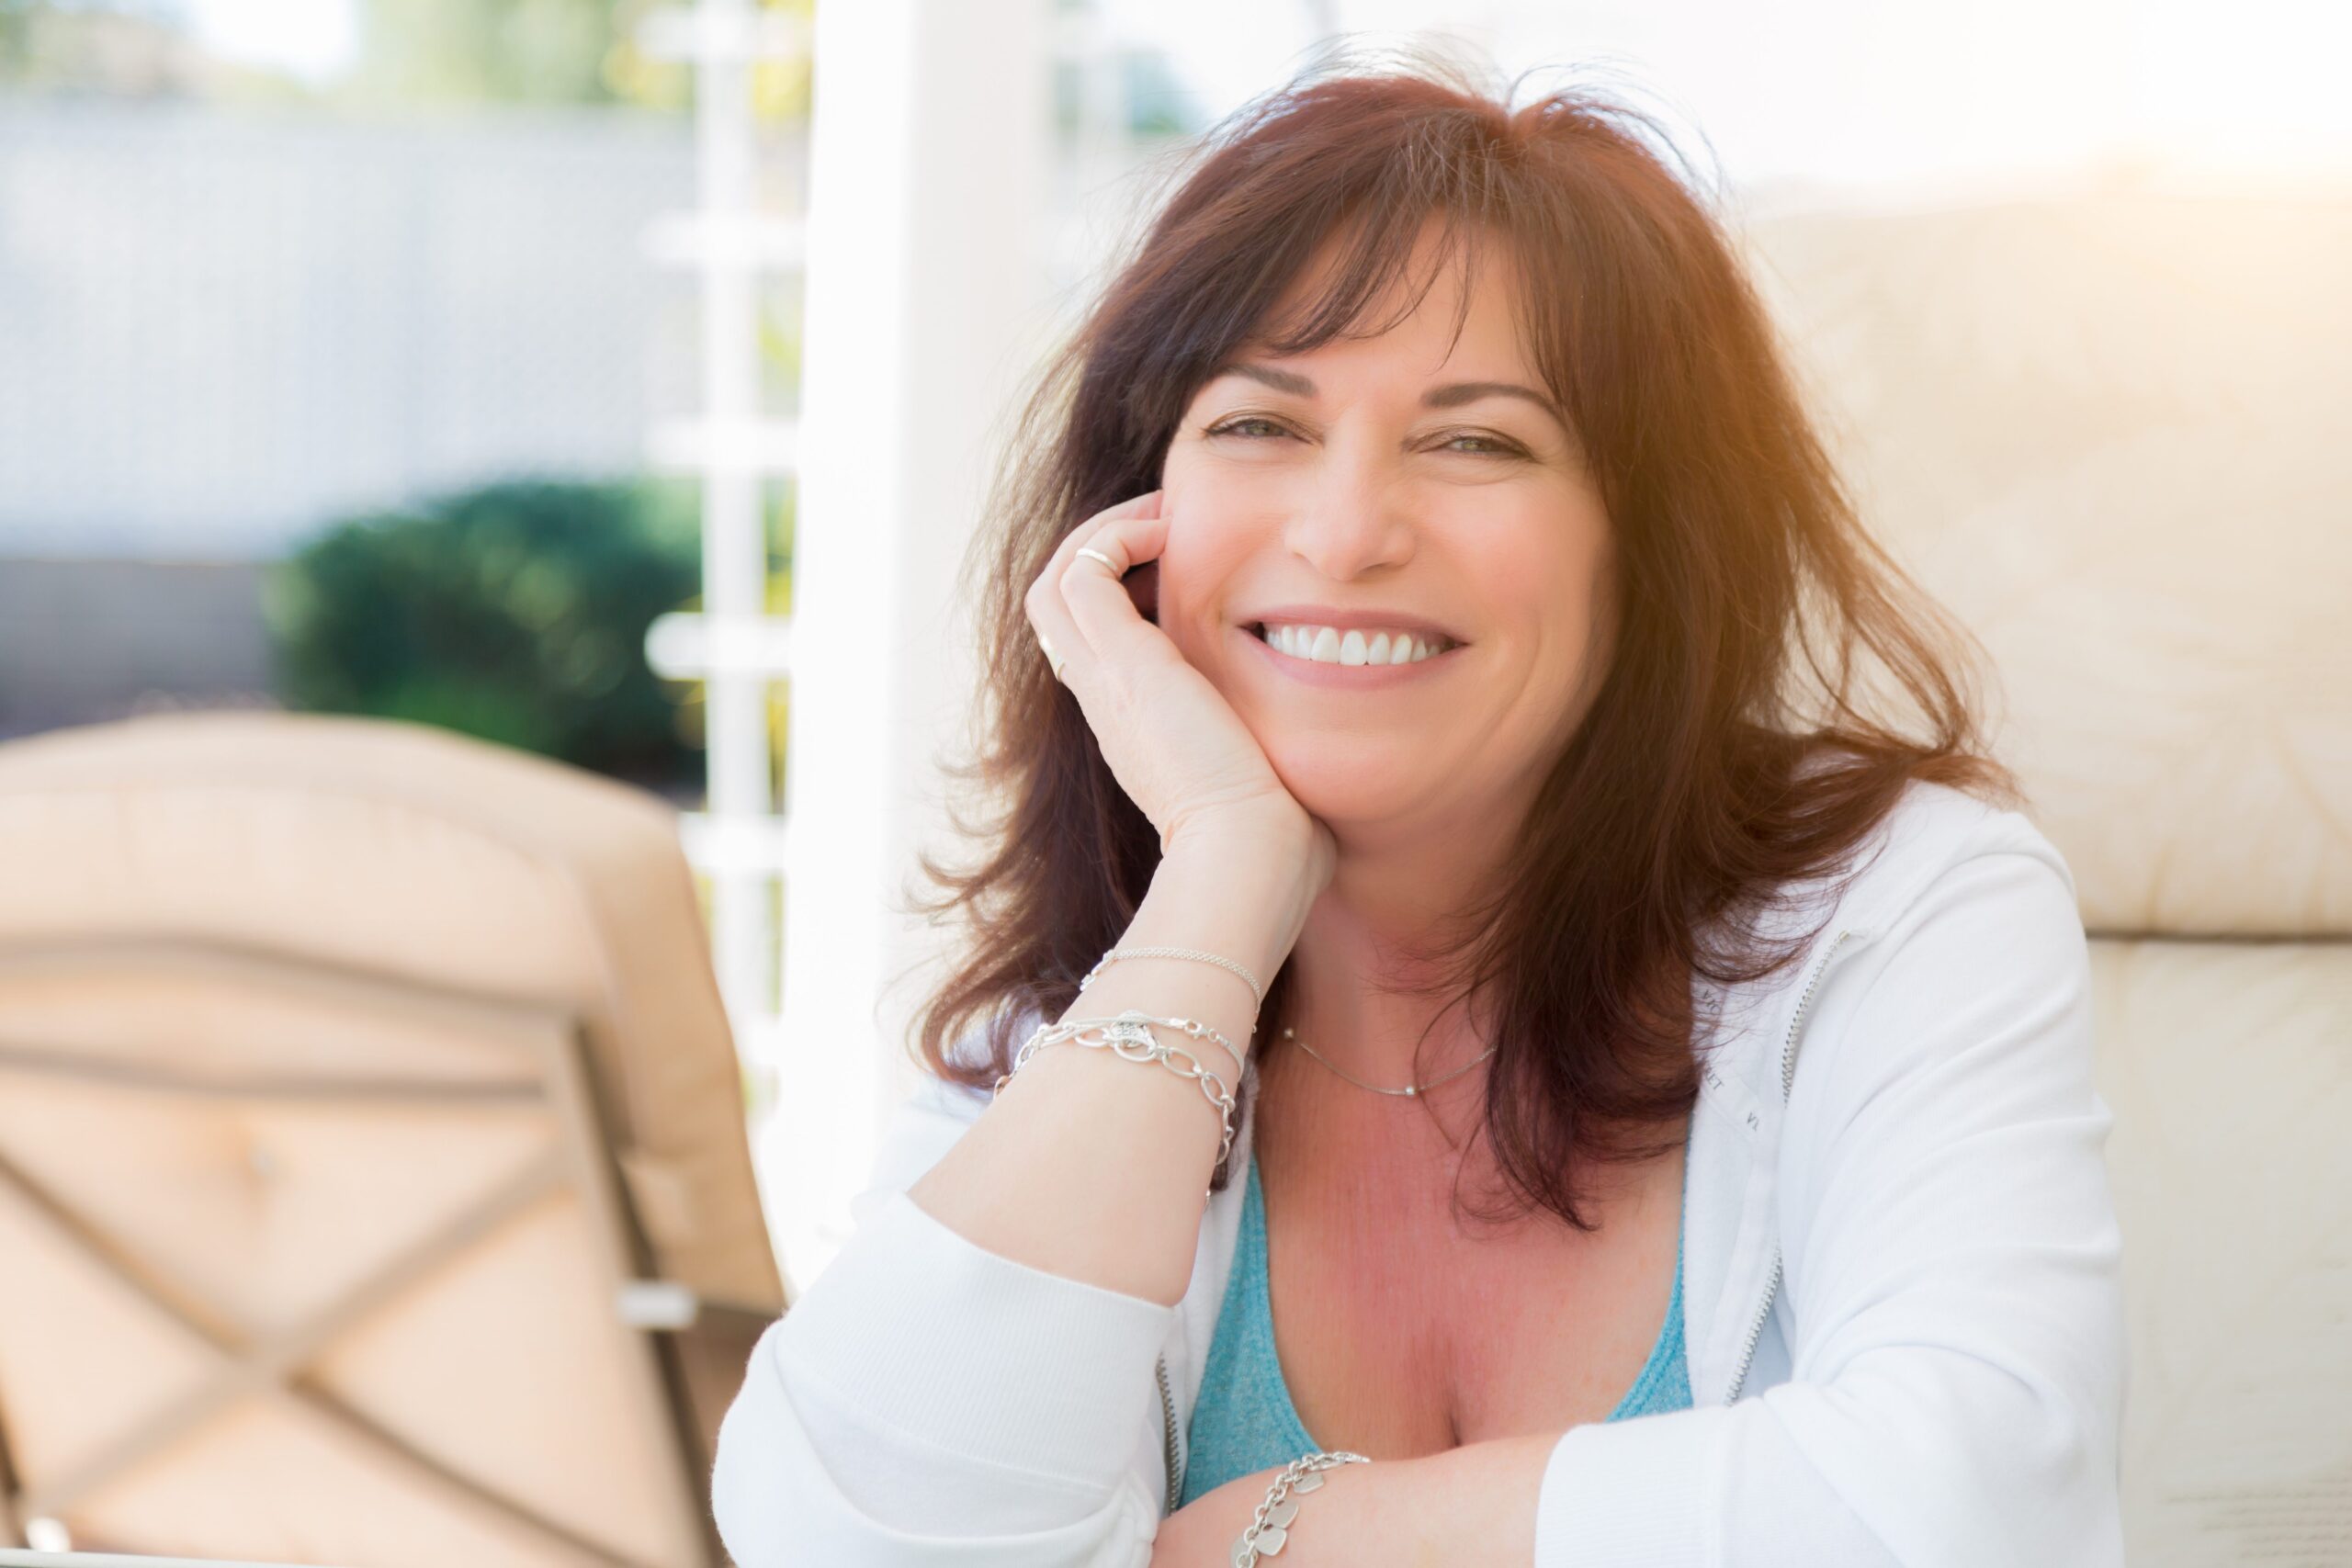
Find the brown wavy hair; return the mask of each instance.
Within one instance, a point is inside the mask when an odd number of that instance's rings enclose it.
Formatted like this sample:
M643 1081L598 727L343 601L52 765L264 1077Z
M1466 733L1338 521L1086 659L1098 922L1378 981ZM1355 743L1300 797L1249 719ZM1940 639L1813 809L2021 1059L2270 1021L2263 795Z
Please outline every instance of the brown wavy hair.
M1111 773L1073 695L1053 680L1024 615L1024 593L1068 531L1105 506L1157 487L1164 454L1193 395L1245 340L1297 354L1351 330L1401 276L1427 219L1442 219L1440 253L1499 239L1524 269L1531 355L1577 432L1607 508L1616 551L1617 637L1594 705L1551 767L1497 886L1430 951L1441 980L1408 987L1478 1004L1493 1047L1482 1123L1510 1190L1577 1226L1584 1162L1639 1159L1673 1146L1657 1131L1692 1107L1702 1037L1691 1001L1694 976L1736 986L1782 968L1820 931L1766 947L1754 922L1789 884L1825 876L1864 841L1915 778L2021 803L2014 776L1984 753L1960 661L1984 652L1870 537L1809 419L1767 315L1716 219L1639 133L1674 151L1657 120L1592 89L1563 86L1515 110L1464 69L1419 51L1399 67L1365 71L1335 55L1206 133L1181 181L1030 392L965 570L978 596L984 714L977 756L947 770L992 795L990 821L956 825L987 852L961 872L919 857L944 896L920 908L968 921L969 947L917 1020L927 1070L978 1090L1007 1069L1026 1020L1067 1013L1084 975L1132 921L1160 857L1157 833ZM1331 289L1302 322L1271 323L1269 312L1324 240L1341 240ZM1909 710L1909 729L1860 710L1857 678ZM1288 970L1271 981L1259 1037L1276 1038ZM1404 291L1408 314L1435 276Z

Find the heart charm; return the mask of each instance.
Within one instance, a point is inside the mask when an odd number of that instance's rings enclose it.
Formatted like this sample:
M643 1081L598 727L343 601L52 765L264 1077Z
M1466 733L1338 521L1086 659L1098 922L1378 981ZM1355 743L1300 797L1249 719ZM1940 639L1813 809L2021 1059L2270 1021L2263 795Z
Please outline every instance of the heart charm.
M1296 1493L1311 1492L1319 1488L1325 1483L1321 1472L1306 1472L1300 1474L1293 1483L1292 1490Z
M1287 1533L1285 1529L1276 1527L1261 1529L1257 1539L1256 1546L1260 1555L1268 1556L1279 1554L1286 1542Z
M1300 1507L1295 1501L1286 1498L1269 1506L1265 1512L1265 1523L1270 1526L1286 1528L1297 1516Z

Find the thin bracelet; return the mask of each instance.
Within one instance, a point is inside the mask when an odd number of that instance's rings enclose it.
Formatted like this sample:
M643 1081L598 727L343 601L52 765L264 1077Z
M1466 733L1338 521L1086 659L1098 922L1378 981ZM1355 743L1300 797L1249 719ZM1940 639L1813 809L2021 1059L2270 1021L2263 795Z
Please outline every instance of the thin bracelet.
M1107 952L1081 981L1080 988L1083 990L1110 964L1120 958L1163 957L1187 959L1214 964L1227 969L1241 976L1250 988L1255 1004L1261 1009L1264 1001L1264 987L1248 968L1235 961L1217 954L1194 950L1163 946L1114 948Z
M1204 1097L1219 1110L1223 1130L1218 1163L1228 1157L1235 1134L1236 1102L1221 1079L1183 1046L1162 1043L1149 1032L1154 1023L1177 1028L1194 1039L1214 1038L1230 1051L1230 1043L1211 1025L1180 1018L1155 1019L1136 1010L1128 1010L1114 1018L1067 1020L1057 1025L1038 1027L1021 1046L1008 1072L997 1077L992 1088L992 1100L1040 1048L1066 1041L1092 1048L1106 1048L1128 1061L1158 1061L1182 1077L1200 1082ZM1170 1059L1180 1055L1192 1065L1188 1069Z
M1372 1462L1367 1456L1341 1450L1303 1456L1291 1461L1272 1483L1249 1525L1232 1545L1230 1560L1235 1568L1255 1568L1261 1555L1273 1556L1283 1551L1299 1504L1285 1495L1294 1491L1303 1494L1317 1490L1325 1483L1321 1472L1343 1463Z

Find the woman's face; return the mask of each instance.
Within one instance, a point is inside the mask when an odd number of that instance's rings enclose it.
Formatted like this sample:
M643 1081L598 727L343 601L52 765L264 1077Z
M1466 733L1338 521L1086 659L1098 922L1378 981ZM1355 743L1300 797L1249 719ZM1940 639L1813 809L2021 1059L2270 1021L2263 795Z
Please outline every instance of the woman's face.
M1158 623L1238 712L1292 795L1347 840L1349 825L1479 823L1515 805L1573 734L1589 703L1589 662L1607 657L1609 522L1564 416L1555 412L1512 320L1513 268L1500 245L1489 245L1476 277L1460 340L1448 344L1465 277L1459 259L1408 319L1378 338L1337 339L1307 354L1280 358L1245 347L1194 395L1164 457L1162 510L1170 522L1158 581ZM1393 651L1399 629L1444 633L1438 656L1403 666L1347 663L1362 652ZM1283 307L1299 305L1330 255L1328 245ZM1259 635L1269 622L1298 640L1283 652ZM1434 228L1424 231L1413 275L1422 276ZM1317 661L1308 637L1341 661Z

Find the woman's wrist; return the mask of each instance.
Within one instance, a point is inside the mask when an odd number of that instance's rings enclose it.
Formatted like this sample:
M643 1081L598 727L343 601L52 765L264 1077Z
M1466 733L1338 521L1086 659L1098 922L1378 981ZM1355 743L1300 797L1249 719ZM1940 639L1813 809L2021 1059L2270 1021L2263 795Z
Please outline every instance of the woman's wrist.
M1312 906L1329 881L1329 852L1317 841L1320 829L1302 813L1291 820L1269 812L1193 821L1173 839L1154 876L1148 898L1170 909L1177 924L1204 932L1196 945L1208 947L1249 967L1262 984L1270 982L1295 942ZM1211 933L1228 933L1229 942L1220 943Z

